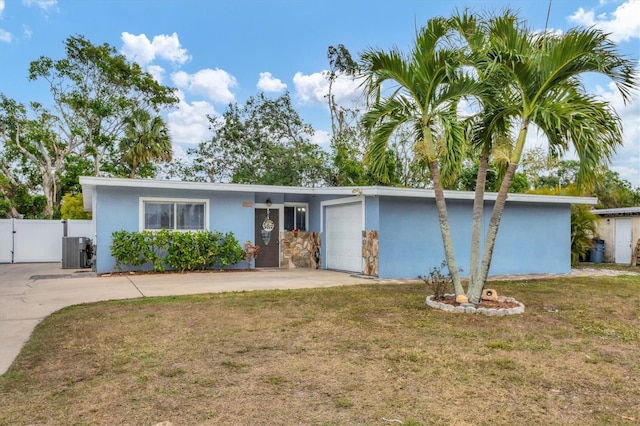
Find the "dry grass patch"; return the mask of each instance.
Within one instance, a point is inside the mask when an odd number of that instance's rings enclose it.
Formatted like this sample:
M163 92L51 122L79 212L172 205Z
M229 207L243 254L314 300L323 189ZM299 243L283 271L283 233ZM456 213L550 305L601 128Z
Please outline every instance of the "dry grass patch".
M0 377L0 424L154 424L165 420L177 425L206 424L245 424L392 425L402 421L403 425L464 424L634 424L640 422L640 350L639 339L640 277L608 277L492 283L499 293L512 296L527 305L524 315L496 317L447 313L425 307L425 284L371 285L310 290L250 292L131 300L74 306L55 313L40 324L9 372Z

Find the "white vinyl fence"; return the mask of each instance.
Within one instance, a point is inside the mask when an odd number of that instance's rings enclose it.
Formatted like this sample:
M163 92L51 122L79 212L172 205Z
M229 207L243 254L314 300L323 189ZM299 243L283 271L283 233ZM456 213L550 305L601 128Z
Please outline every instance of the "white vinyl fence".
M65 234L65 224L67 229L66 236L75 237L86 237L94 239L92 220L70 220L66 221L54 220L8 219L0 219L0 263L50 262L60 262L62 258L62 239Z

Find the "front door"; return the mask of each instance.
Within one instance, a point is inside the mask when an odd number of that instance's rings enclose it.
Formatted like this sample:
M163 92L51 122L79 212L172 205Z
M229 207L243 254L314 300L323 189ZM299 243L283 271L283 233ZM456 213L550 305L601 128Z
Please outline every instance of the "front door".
M628 218L617 218L615 221L614 249L615 263L622 264L628 264L631 262L632 254L632 219Z
M259 247L258 256L255 261L255 267L279 267L279 209L255 209L255 244Z

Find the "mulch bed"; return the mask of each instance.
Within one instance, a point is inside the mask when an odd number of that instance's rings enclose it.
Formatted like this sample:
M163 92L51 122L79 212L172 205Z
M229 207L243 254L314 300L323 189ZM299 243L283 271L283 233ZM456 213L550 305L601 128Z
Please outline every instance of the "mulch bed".
M513 302L503 301L482 300L480 304L474 306L477 308L496 309L507 309L514 308L520 305ZM455 302L455 296L451 296L447 295L442 297L436 298L434 296L433 300L442 303L455 306L460 306L460 303Z
M136 275L151 275L176 274L199 273L220 273L243 272L258 272L260 271L259 267L258 269L253 268L249 269L244 268L242 269L209 269L201 270L179 271L175 270L157 271L123 271L106 273L98 275L101 277L121 276Z

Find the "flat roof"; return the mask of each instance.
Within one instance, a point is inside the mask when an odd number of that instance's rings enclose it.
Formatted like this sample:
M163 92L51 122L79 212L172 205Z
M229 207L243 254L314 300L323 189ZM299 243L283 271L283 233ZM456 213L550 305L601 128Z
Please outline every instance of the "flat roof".
M596 209L592 210L593 213L599 215L607 215L614 216L618 215L621 216L636 215L640 215L640 205L635 207L616 208L606 209Z
M142 188L167 189L188 190L222 192L237 192L322 195L334 195L338 196L351 195L379 196L425 198L435 198L435 191L431 189L424 189L376 186L307 187L222 183L188 182L184 181L95 177L80 176L79 180L82 188L85 211L90 211L92 206L92 200L94 188L101 187ZM557 196L530 194L510 193L507 201L517 202L559 204L581 204L594 205L598 202L596 197ZM475 195L473 191L445 191L445 197L450 200L473 200ZM497 199L497 192L487 192L484 197L485 201L491 201Z

